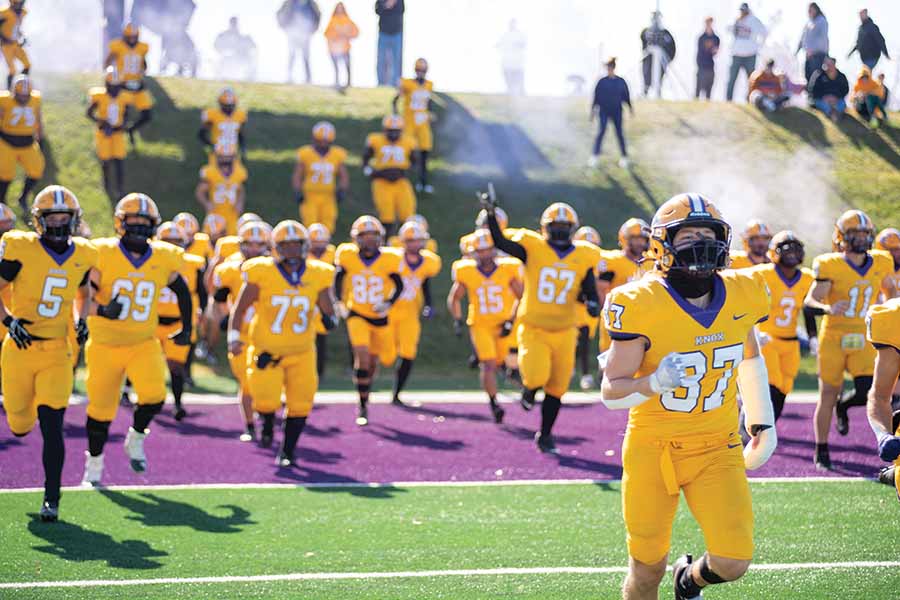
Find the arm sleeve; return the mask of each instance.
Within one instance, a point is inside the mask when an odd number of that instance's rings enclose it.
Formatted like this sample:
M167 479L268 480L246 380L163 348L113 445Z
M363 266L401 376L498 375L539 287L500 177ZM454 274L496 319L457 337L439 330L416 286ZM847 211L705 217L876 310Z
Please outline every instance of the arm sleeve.
M197 291L198 299L201 308L206 307L208 300L208 291L204 283L205 275L205 269L201 268L197 270Z
M1 278L7 281L13 281L21 270L22 264L19 260L12 260L2 259L0 262L0 278Z
M176 294L182 323L182 330L190 332L192 328L193 304L190 291L183 277L178 275L174 281L167 286Z
M342 300L343 283L346 272L340 265L336 267L334 283L335 295L338 301Z
M79 284L79 287L82 287L90 283L90 269L88 269L84 274Z
M216 290L213 296L214 300L218 303L222 303L226 302L231 291L229 287L224 287Z
M581 295L585 300L587 302L592 301L599 304L599 297L596 290L596 282L592 268L587 271L581 283Z
M602 273L597 276L597 279L605 281L610 282L614 279L615 275L616 274L612 271L607 271Z
M527 253L524 247L520 244L506 238L500 228L495 215L489 215L487 222L495 247L503 252L520 260L524 263L527 261Z
M401 277L398 273L391 273L390 278L394 284L394 290L391 296L387 301L392 304L399 298L403 291L404 287L403 281Z
M804 324L808 337L812 338L817 336L817 327L815 317L825 313L820 309L804 306L803 310Z
M422 289L424 300L424 305L429 307L433 306L432 301L432 296L431 292L430 285L431 278L426 278L422 283Z

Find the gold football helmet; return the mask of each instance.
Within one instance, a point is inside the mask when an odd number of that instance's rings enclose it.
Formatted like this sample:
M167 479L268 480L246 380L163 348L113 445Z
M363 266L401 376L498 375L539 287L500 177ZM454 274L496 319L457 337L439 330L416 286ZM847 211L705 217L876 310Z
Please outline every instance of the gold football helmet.
M729 248L731 240L731 228L714 204L699 194L693 193L684 193L674 196L659 207L652 220L649 255L656 263L658 269L664 274L675 268L696 276L702 276L725 268L729 261ZM673 240L681 227L704 227L712 229L716 239L694 242L686 247L676 248Z

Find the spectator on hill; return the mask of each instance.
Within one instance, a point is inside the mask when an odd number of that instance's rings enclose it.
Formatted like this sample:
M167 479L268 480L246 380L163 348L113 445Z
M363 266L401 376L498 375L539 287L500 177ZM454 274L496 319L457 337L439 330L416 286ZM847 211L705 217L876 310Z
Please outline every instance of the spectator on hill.
M676 46L673 35L662 25L662 14L658 11L653 11L651 25L647 28L643 29L640 35L643 54L642 62L643 76L643 95L647 96L652 85L658 84L657 96L661 98L662 83L668 64L674 59L676 52ZM659 59L659 82L654 82L654 63Z
M359 36L359 30L357 26L348 15L343 2L338 2L324 33L328 43L329 51L334 68L335 80L335 87L339 89L345 89L351 86L351 66L350 57L351 41ZM342 62L346 72L346 86L341 86L339 73Z
M782 74L775 72L774 67L775 63L774 59L769 59L764 68L756 71L750 76L748 101L762 111L771 113L777 111L791 98L786 91Z
M767 35L767 29L763 24L750 10L749 6L746 2L741 4L739 9L740 13L738 18L732 26L731 31L734 37L732 49L732 59L726 96L728 101L733 101L735 83L740 72L744 70L748 78L755 69L758 52Z
M320 10L315 0L285 0L279 9L276 16L279 24L287 36L289 49L287 82L293 83L293 73L296 56L298 50L302 53L305 75L305 83L311 83L310 54L310 40L319 27L321 16Z
M856 44L848 55L848 59L854 52L859 51L861 61L872 71L878 62L882 54L889 60L890 59L885 40L879 28L868 15L867 9L862 9L859 13L861 23L858 29Z
M527 41L525 34L518 29L516 20L512 19L509 24L509 29L505 32L496 45L501 59L501 65L508 94L514 96L524 95L524 70Z
M869 123L872 128L877 128L887 120L886 99L885 91L880 80L873 78L869 67L862 65L858 77L853 89L853 98L854 108L861 118Z
M632 117L635 113L630 100L629 88L625 80L615 74L616 64L616 58L612 57L606 63L608 75L599 80L595 88L594 97L591 109L590 122L593 122L595 117L599 115L600 123L600 128L594 143L592 155L589 160L588 164L591 168L597 166L603 140L609 119L613 121L622 157L619 163L621 167L627 168L629 164L622 122L622 104L629 106Z
M251 36L240 33L238 17L233 15L229 20L229 28L217 35L213 46L219 55L217 74L220 79L255 79L257 64L257 47Z
M376 0L375 11L379 18L379 31L377 49L377 77L378 85L395 87L399 85L402 69L403 31L403 21L405 8L404 0Z
M804 28L796 51L805 50L805 63L804 70L807 81L811 78L812 74L822 66L822 62L827 55L829 50L828 23L826 18L816 2L811 2L808 8L809 20Z
M701 92L709 101L715 78L715 64L714 59L719 50L720 44L720 39L713 29L713 18L708 16L705 20L705 29L698 39L698 44L696 61L697 65L697 73L695 95L695 99L700 99Z
M826 56L822 68L814 73L808 84L808 93L813 105L836 123L842 118L846 110L846 97L849 92L849 86L846 76L837 69L834 58Z
M882 88L883 92L883 102L885 107L888 107L890 104L890 92L889 88L885 85L885 75L882 71L877 77L877 79Z

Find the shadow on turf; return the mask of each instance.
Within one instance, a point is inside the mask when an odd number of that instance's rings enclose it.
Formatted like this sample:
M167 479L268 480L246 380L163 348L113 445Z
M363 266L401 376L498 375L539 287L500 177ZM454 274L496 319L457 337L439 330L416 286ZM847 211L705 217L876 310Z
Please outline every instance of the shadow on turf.
M98 489L99 493L117 505L133 513L125 518L149 527L160 526L177 526L188 527L198 532L217 533L240 533L245 525L252 525L257 523L250 519L250 511L235 505L219 505L214 508L228 510L230 514L223 516L212 514L195 505L164 498L152 493L124 493L106 489Z
M361 481L346 476L320 470L299 462L292 468L277 468L275 473L277 477L303 484L315 483L313 487L304 487L305 491L320 493L342 493L357 497L369 499L390 499L399 493L407 493L406 489L389 485L381 486L376 485L370 486Z
M386 441L400 444L404 446L441 451L455 451L462 450L466 445L462 440L440 440L424 435L413 433L388 426L379 424L375 424L369 426L365 431Z
M129 540L117 541L107 534L89 530L73 523L65 521L59 521L55 523L43 523L37 514L29 513L28 529L32 535L43 540L50 545L34 545L32 549L72 562L104 561L109 567L127 569L155 569L161 567L161 563L153 559L168 556L166 552L154 549L144 540Z

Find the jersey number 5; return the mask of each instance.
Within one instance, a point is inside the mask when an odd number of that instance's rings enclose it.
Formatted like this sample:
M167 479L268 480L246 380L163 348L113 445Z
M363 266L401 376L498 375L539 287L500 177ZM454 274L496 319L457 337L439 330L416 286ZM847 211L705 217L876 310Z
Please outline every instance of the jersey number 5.
M50 318L56 317L59 314L63 300L62 296L56 293L58 290L65 289L68 284L68 280L64 278L51 276L45 279L41 296L41 300L38 305L37 312L41 317Z
M743 343L721 347L713 349L712 369L724 369L718 374L708 373L708 361L707 356L704 352L696 351L680 354L687 368L693 370L690 380L685 386L661 395L661 403L668 411L688 413L692 412L697 406L701 394L703 381L706 376L717 377L713 391L703 398L702 412L706 412L722 406L725 392L733 375L735 369L743 357Z

